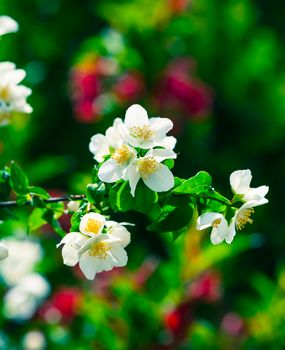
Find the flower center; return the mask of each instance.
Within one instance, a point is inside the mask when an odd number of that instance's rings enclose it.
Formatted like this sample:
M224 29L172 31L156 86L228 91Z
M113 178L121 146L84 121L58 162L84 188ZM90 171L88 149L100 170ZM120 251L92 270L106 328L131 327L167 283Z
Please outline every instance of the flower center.
M150 127L149 125L145 125L141 126L138 126L132 127L130 131L131 131L131 135L134 137L144 141L148 141L152 138L153 134L153 132Z
M212 222L212 227L216 228L220 225L221 221L221 218L219 218L215 220Z
M158 170L160 168L161 164L158 162L152 157L148 157L146 158L140 159L138 162L138 168L140 173L143 178L147 178L152 174Z
M89 253L90 256L97 257L101 259L105 259L107 257L107 253L111 248L110 244L109 244L105 242L96 242L98 243L94 243L90 248Z
M237 214L236 221L236 226L238 230L242 230L247 223L248 223L252 224L253 220L250 218L253 213L254 213L254 209L252 208L246 208L242 210Z
M99 234L98 233L101 228L102 224L103 223L99 221L91 218L88 218L88 219L85 229L87 230L85 231L91 232L95 234Z
M122 165L128 162L132 156L134 152L126 145L123 145L117 149L112 155L111 157L119 164Z
M8 101L10 96L10 90L8 85L5 86L0 89L0 99L4 101Z

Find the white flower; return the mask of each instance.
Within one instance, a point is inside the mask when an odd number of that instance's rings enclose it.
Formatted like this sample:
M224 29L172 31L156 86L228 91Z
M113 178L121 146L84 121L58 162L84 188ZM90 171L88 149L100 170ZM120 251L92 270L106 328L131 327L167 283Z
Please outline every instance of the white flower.
M26 74L25 71L21 69L17 69L13 63L9 62L1 62L0 65L0 125L4 125L7 124L13 112L27 113L31 113L32 109L30 105L26 102L27 97L31 94L31 90L23 85L17 85L25 78Z
M46 349L46 344L47 346L46 340L42 332L34 330L33 331L29 331L24 337L22 342L23 350L42 350Z
M10 239L8 239L4 242L9 252L8 257L4 260L0 262L0 274L6 283L11 286L17 284L20 279L24 276L32 272L36 263L41 259L42 255L41 247L38 243L31 241L25 240L25 241Z
M233 238L230 233L229 228L228 222L227 221L223 214L212 212L202 214L199 218L198 217L196 229L201 230L211 227L212 227L211 235L210 236L211 241L214 245L219 244L224 240L228 243L231 243Z
M124 248L130 243L130 233L123 225L113 221L106 221L102 215L95 213L89 213L84 215L80 223L80 232L73 232L66 235L57 246L63 245L62 254L65 265L74 266L78 263L86 278L92 280L97 273L110 270L114 267L119 267L127 265L127 254ZM105 233L101 233L105 225L108 232Z
M107 234L100 234L102 235L95 236L91 238L84 244L80 250L79 265L86 278L92 280L95 278L96 273L99 273L103 271L109 271L115 267L121 267L126 265L128 260L127 254L122 245L121 240L113 235Z
M5 259L7 258L9 253L8 254L8 249L6 245L4 243L0 242L0 261Z
M92 137L90 142L89 147L90 152L94 154L94 159L99 163L103 161L106 156L113 152L118 148L122 146L125 142L125 138L126 132L122 119L116 118L114 121L113 126L109 127L106 131L105 135L101 134L97 134Z
M248 169L246 170L238 170L234 172L230 175L230 184L233 192L239 196L241 200L245 202L250 201L259 201L260 205L269 202L264 196L268 193L269 187L267 186L261 186L257 188L251 188L250 183L252 179L251 171Z
M234 217L231 220L229 227L230 236L233 238L236 234L236 230L242 230L247 223L248 223L252 224L253 220L251 216L254 212L254 207L264 204L264 202L259 199L255 200L249 201L243 204L240 208L236 210Z
M115 182L125 177L126 170L131 161L136 157L136 153L130 146L126 145L122 145L113 152L110 159L103 163L99 169L98 173L98 177L101 181L109 183Z
M50 290L49 284L47 282L41 275L34 273L24 277L18 281L18 284L9 290L4 297L4 313L7 318L11 319L22 320L26 320L32 317L36 311L42 301L48 294Z
M167 132L173 128L173 124L171 120L167 118L162 118L158 117L149 119L146 110L142 106L135 104L127 109L125 118L124 122L128 132L128 143L133 146L145 149L149 149L154 147L159 146L169 149L173 149L177 140L173 137L166 137Z
M1 36L8 33L15 32L18 30L18 26L17 22L10 17L8 16L0 16L0 36Z
M173 151L165 149L151 149L146 153L144 157L138 158L131 162L129 166L127 167L125 175L125 180L129 181L132 196L134 196L136 187L140 177L146 185L152 190L158 192L162 192L170 190L174 185L174 177L172 173L166 165L161 163L162 162L167 159L175 159L176 155Z
M84 234L91 237L95 235L101 234L105 224L106 220L104 216L100 214L92 212L86 214L81 218L80 225L80 231Z
M78 201L70 201L67 205L67 209L71 212L76 212L79 208L80 205Z

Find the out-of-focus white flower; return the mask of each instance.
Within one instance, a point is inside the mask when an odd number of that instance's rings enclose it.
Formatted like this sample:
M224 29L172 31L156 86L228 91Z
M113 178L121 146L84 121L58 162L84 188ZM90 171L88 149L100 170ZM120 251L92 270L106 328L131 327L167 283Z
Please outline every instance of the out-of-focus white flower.
M134 196L136 187L139 180L141 178L145 184L147 186L152 190L158 192L162 192L170 190L174 185L174 177L172 173L167 166L161 163L162 162L167 159L175 159L176 155L173 151L165 149L151 149L146 153L144 157L138 158L131 162L126 171L125 179L129 181L132 196Z
M49 285L45 279L40 275L35 273L26 276L19 280L19 283L8 291L4 297L4 316L10 319L21 320L26 320L32 317L43 300L48 294L50 289Z
M5 259L7 258L9 253L8 250L7 246L2 242L0 240L0 261Z
M113 126L109 127L106 131L105 135L101 134L97 134L92 137L90 142L89 147L90 152L94 154L94 158L98 163L102 162L107 155L114 152L125 143L126 137L126 130L123 124L123 120L117 117L114 121Z
M35 330L31 331L29 331L24 337L22 343L23 349L26 350L44 350L46 347L46 340L42 332Z
M230 176L230 184L232 189L234 193L238 195L242 201L246 202L251 201L257 201L261 203L259 205L267 203L269 201L265 197L268 192L269 187L264 185L257 188L251 188L250 185L252 178L251 172L248 168L247 170L238 170L233 172Z
M149 149L158 146L163 147L169 149L173 149L176 143L176 139L173 137L166 137L167 132L173 128L173 124L171 120L167 118L162 118L158 117L149 119L146 111L141 105L135 104L127 109L125 118L124 123L127 129L128 133L128 143L133 146L145 149Z
M74 266L78 263L86 278L92 280L97 273L110 270L114 267L119 267L127 265L127 254L124 248L130 243L130 233L123 225L113 221L106 221L102 215L95 213L88 213L81 218L80 228L81 232L71 232L64 237L58 245L59 246L63 244L62 254L64 263L69 266ZM105 225L106 227L106 232L102 233Z
M80 205L78 201L70 201L67 206L68 210L71 212L76 212L79 208Z
M25 241L11 239L7 239L4 243L8 249L9 253L8 257L0 263L0 274L6 283L6 284L10 286L14 285L24 276L32 272L35 265L40 260L42 256L42 252L41 248L39 244L33 241L23 240Z
M210 237L212 244L217 245L215 244L220 244L224 239L227 243L231 243L233 238L229 231L229 226L227 221L223 214L213 212L209 212L201 215L197 220L197 224L196 228L199 230L203 230L207 228L212 227L212 229Z
M18 31L18 23L10 17L8 16L0 16L0 36L4 35L5 34Z
M31 89L19 84L26 76L26 72L21 69L17 69L13 63L9 62L1 62L0 65L0 125L4 125L8 123L11 116L13 112L28 113L32 113L32 107L27 103L26 99L31 93Z

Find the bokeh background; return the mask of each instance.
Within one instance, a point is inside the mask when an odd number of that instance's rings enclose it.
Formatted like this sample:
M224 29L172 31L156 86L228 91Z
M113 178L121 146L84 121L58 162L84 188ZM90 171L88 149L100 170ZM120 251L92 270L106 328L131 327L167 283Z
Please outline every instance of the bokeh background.
M230 197L229 174L236 169L252 169L255 185L270 185L269 204L255 211L254 223L238 234L231 245L212 246L209 242L209 232L197 232L194 227L174 242L165 234L158 235L145 230L145 218L132 213L119 217L124 221L135 221L139 224L132 231L132 244L128 247L129 263L127 267L100 274L93 282L86 281L79 271L63 265L60 252L55 246L59 239L48 226L28 236L24 212L18 212L20 220L9 221L1 226L1 235L14 237L10 244L13 251L9 267L0 262L0 309L0 349L108 349L192 350L223 349L285 349L285 226L283 205L285 158L285 28L282 0L135 0L131 1L101 0L1 0L0 13L11 16L20 23L19 33L1 38L0 61L10 60L27 71L26 85L34 90L29 102L35 110L29 118L15 118L13 125L0 129L0 162L2 167L13 158L22 166L33 184L42 186L55 195L84 193L86 185L91 182L91 171L94 161L88 147L91 136L106 129L116 117L123 117L127 107L134 103L141 103L151 115L169 117L174 121L174 133L178 140L176 149L179 154L174 170L179 177L190 177L200 170L206 170L213 176L215 189ZM13 291L15 281L28 271L41 276L46 296L36 300L33 294L26 300ZM70 219L65 215L60 221L68 232ZM38 287L36 280L32 284L36 291Z

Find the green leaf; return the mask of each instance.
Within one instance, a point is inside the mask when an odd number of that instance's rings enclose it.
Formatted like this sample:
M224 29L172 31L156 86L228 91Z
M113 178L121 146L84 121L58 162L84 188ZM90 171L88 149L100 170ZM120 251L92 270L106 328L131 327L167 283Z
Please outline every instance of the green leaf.
M55 219L53 210L49 209L46 209L42 216L44 220L52 226L56 233L63 237L65 234L65 232L61 227L58 221Z
M31 214L28 220L29 231L33 231L39 228L45 224L46 224L47 221L43 218L43 216L46 210L45 208L35 208Z
M116 206L119 211L124 211L134 210L141 213L146 213L150 212L153 208L156 202L157 204L158 197L157 193L151 190L140 180L137 186L135 193L135 197L131 196L129 183L125 181L120 187L116 195Z
M106 191L106 187L104 183L100 183L102 184L91 184L87 185L86 194L88 201L96 205L101 205L99 204L103 201Z
M48 192L42 188L37 186L30 186L29 189L29 193L32 195L36 195L44 199L46 199L50 198L50 196Z
M221 213L225 211L230 204L230 202L228 199L212 189L211 188L208 192L206 202L206 210L204 211L211 212L216 212Z
M81 219L86 212L87 207L87 203L83 203L77 211L72 215L71 220L71 227L70 231L72 232L76 232L79 231L79 227Z
M10 176L11 174L10 180L11 186L15 191L18 194L28 194L29 192L29 183L28 179L22 170L16 163L12 162L11 167L11 171Z
M163 162L169 169L172 169L173 168L175 163L174 160L175 159L168 159Z
M155 222L146 228L151 231L164 232L172 232L182 230L182 233L186 227L187 228L190 223L192 219L193 213L193 208L194 206L191 200L186 196L181 196L177 197L171 197L168 201L163 207L160 215Z
M206 194L209 190L211 186L212 179L210 175L206 172L204 171L200 171L193 177L189 178L189 179L182 182L182 184L175 188L174 187L173 193L180 194L192 194L197 195Z

